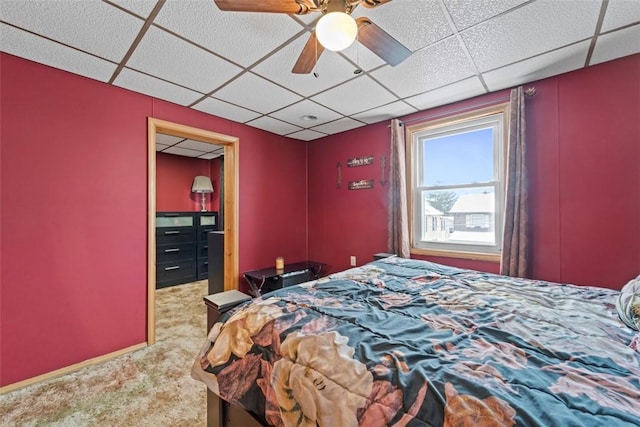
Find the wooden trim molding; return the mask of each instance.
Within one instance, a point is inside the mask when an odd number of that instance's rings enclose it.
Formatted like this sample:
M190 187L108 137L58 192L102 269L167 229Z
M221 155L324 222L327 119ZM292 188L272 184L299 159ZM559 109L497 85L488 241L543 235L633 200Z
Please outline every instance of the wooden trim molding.
M430 120L426 119L410 126L405 126L405 156L406 166L407 200L409 208L410 243L410 253L415 255L444 257L496 262L500 261L501 257L500 253L484 252L475 252L467 250L452 248L446 249L428 248L417 247L414 240L415 236L414 224L416 212L414 208L415 198L413 193L415 165L414 159L417 154L414 151L414 138L415 134L431 129L437 128L497 114L503 114L503 137L508 139L509 125L509 102L497 102L486 107L466 111L462 113L447 115ZM507 144L505 139L501 155L505 160L503 165L506 169ZM502 222L496 223L496 227L502 227ZM505 197L502 191L498 196ZM504 188L505 177L502 183Z
M410 252L413 255L429 256L453 258L465 259L479 261L500 262L500 254L480 253L476 252L441 250L433 250L412 248Z
M239 140L236 138L234 142L230 145L225 146L224 154L225 158L224 181L224 229L225 233L224 242L225 251L224 266L224 289L229 290L238 289L239 275L239 228L238 224L239 218L238 202L239 164Z
M93 366L108 361L125 354L145 348L148 345L145 343L141 343L117 351L93 358L49 372L44 374L11 384L1 387L0 388L0 395L34 384L62 376L90 366Z
M224 146L225 165L224 170L224 256L224 290L238 289L239 265L239 240L238 223L239 219L238 200L239 164L239 138L227 135L149 117L148 122L148 221L147 234L148 238L147 275L147 344L152 345L156 341L155 324L156 261L155 243L156 185L156 134L159 133L181 137Z
M147 165L148 173L147 182L148 188L147 237L148 241L147 246L147 340L147 345L152 345L156 340L155 298L156 268L155 214L156 210L156 137L157 129L156 122L150 118L148 120L148 148Z

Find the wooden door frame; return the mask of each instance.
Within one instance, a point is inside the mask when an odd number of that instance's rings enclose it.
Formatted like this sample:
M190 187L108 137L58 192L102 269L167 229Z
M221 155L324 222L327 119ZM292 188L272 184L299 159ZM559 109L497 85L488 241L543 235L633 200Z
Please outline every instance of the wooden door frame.
M155 238L156 190L156 134L159 133L191 139L224 146L224 198L223 202L224 210L224 290L237 289L238 285L239 263L238 216L239 138L214 132L149 117L148 122L148 202L147 221L148 225L147 276L147 346L156 342L155 312L156 276L156 242Z

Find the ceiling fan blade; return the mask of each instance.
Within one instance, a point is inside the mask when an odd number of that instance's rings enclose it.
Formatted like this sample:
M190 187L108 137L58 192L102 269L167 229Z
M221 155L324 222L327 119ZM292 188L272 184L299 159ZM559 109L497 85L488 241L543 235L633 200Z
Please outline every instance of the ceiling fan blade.
M412 52L390 35L375 24L369 19L365 17L358 17L356 21L358 25L358 36L357 40L390 65L394 66L402 62L410 56Z
M393 0L363 0L360 4L368 8L373 8L382 5L391 1Z
M312 0L214 0L218 8L223 11L258 12L297 14L307 14L315 5Z
M324 50L324 48L317 40L315 33L314 31L310 36L292 70L292 73L299 74L307 74L313 71L318 59Z

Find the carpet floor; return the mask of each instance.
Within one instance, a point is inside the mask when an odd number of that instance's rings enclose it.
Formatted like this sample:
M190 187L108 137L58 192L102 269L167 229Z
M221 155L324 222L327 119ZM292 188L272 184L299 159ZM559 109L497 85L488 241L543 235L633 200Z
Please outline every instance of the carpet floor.
M207 294L207 280L157 290L156 296L156 343L149 347L120 356L104 363L84 368L73 373L25 387L0 396L0 426L181 426L198 427L206 425L206 387L190 377L191 366L206 336L206 308L201 298Z

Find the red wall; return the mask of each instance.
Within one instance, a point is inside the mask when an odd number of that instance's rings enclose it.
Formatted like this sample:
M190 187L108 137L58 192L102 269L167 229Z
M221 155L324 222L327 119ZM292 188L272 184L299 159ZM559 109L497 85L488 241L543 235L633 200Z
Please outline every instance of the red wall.
M149 109L149 99L69 74L56 71L3 54L1 67L2 139L2 242L3 251L1 323L1 380L3 385L145 341L146 245L144 229L146 222L146 176L145 143L131 143L144 136L146 124L143 118L130 112Z
M617 289L640 273L640 54L535 83L538 94L528 102L528 146L531 157L532 191L531 199L533 234L533 274L538 278L581 284L600 285Z
M309 255L311 259L327 263L329 271L338 271L349 267L350 256L356 256L357 266L371 261L374 253L387 251L387 194L388 184L382 185L383 180L380 156L384 155L387 160L387 165L384 178L388 181L389 137L388 122L358 128L356 131L341 133L309 144ZM371 178L375 181L373 189L348 190L348 182ZM374 156L374 162L371 166L347 167L347 159ZM338 176L337 163L341 162L342 188L337 187Z
M266 134L257 142L250 127L233 124L232 134L240 138L240 177L239 190L240 218L239 239L243 242L239 268L240 272L274 265L276 256L283 256L288 263L307 259L307 184L306 143L299 141L292 142L272 134ZM246 289L246 282L242 280L240 289Z
M619 288L640 272L640 54L529 84L536 87L537 95L527 99L526 110L530 181L532 277L548 280ZM387 121L314 141L309 144L309 256L330 263L333 271L347 268L350 254L358 256L358 265L371 260L374 253L387 251L387 188L379 186L380 172L379 156L384 154L388 160L390 132ZM486 103L505 98L505 91L406 116L403 120L460 109L471 104ZM448 258L429 258L435 262L497 273L499 264ZM376 178L376 187L372 190L348 191L345 186L347 180ZM375 166L344 168L347 158L375 155ZM336 189L336 164L343 162L343 189Z
M208 160L161 153L156 153L156 211L201 211L201 194L191 192L192 184L195 176L199 175L210 176L215 193L205 195L205 205L208 211L217 211L219 206L219 191L220 187L219 178L220 163L219 159Z
M240 269L260 268L278 255L306 257L306 144L173 104L34 63L2 53L0 57L1 186L0 287L0 386L10 384L143 342L146 338L147 116L240 137L240 242ZM276 235L278 241L264 244Z

